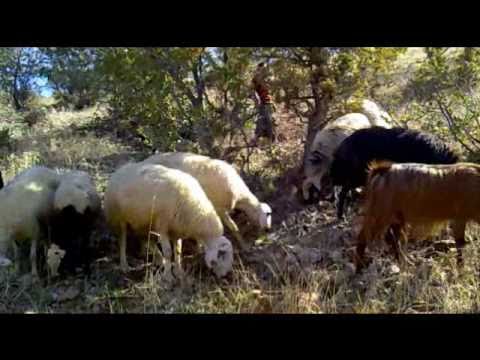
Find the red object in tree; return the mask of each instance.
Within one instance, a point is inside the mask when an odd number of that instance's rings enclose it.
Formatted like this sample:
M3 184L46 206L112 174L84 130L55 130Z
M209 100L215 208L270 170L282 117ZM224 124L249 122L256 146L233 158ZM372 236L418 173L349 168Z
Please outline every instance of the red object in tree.
M267 76L266 69L262 66L264 65L259 65L252 80L253 85L255 90L259 97L262 104L271 104L272 102L272 97L270 96L268 88L265 83L265 77Z
M253 80L254 88L259 97L262 104L271 104L272 102L272 97L270 96L268 88L264 85L260 83L258 83L254 78Z

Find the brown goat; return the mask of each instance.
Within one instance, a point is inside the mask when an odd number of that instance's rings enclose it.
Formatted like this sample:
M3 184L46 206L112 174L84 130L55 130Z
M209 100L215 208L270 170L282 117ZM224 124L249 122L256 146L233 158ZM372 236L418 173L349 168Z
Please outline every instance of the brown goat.
M412 163L396 164L384 161L370 163L364 206L362 215L363 219L361 229L358 235L356 252L357 272L361 270L364 264L363 260L367 243L381 240L385 235L385 240L391 245L397 259L407 260L402 251L399 236L406 240L405 230L407 225L414 227L428 226L451 221L457 250L457 260L459 265L463 264L462 249L465 244L464 232L468 221L480 222L480 166L472 163L460 163L449 165L432 165Z

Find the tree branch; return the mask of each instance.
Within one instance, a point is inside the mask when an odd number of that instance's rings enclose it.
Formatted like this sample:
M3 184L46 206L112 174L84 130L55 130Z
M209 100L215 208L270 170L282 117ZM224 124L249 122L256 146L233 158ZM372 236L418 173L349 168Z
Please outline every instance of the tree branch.
M154 48L146 48L147 52L149 53L151 57L158 65L167 70L169 74L175 82L178 87L183 91L194 107L200 106L199 99L197 99L194 95L191 89L189 89L181 78L178 72L178 66L170 62L162 52L162 54L156 53ZM165 51L169 51L166 48ZM158 57L161 56L161 58Z
M456 141L460 143L465 149L471 153L472 153L476 152L466 144L457 136L457 132L456 125L449 111L444 106L438 98L435 100L442 114L446 120L448 126L452 134Z

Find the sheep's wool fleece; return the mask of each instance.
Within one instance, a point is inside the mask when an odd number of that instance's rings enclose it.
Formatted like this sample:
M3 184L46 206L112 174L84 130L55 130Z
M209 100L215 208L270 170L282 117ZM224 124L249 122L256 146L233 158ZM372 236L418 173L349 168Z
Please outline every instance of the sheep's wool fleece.
M74 206L75 210L79 213L83 214L88 206L92 206L96 209L100 208L100 200L90 177L86 172L80 171L71 171L61 175L61 180L60 185L55 194L54 203L55 209L60 210L70 205Z
M340 144L345 139L355 131L372 126L369 120L365 115L358 113L351 113L338 118L316 134L310 150L311 155L315 152L322 154L322 168L328 168L333 158L333 154ZM307 176L313 176L315 166L307 163L306 165L305 172Z
M316 134L311 146L310 153L317 152L321 154L325 165L322 164L322 169L329 167L335 151L344 139L345 139L357 130L374 126L381 126L387 128L391 128L391 124L392 120L388 113L383 110L375 103L369 100L364 99L361 103L360 109L361 113L350 113L340 117L326 126ZM313 176L315 167L307 163L305 170L307 177Z
M251 192L243 180L233 166L224 161L197 154L177 152L171 152L169 153L157 154L145 159L143 163L160 164L167 167L178 169L191 175L198 180L209 199L217 210L224 210L231 211L235 206L237 201L241 199L248 198L252 205L259 204L258 200Z
M321 191L321 181L323 177L329 170L332 162L334 153L343 141L357 130L367 128L377 124L387 127L391 127L373 110L380 111L375 103L363 101L362 104L362 111L365 106L373 113L368 116L361 113L350 113L338 118L317 133L312 143L310 150L309 160L305 163L305 167L304 171L306 178L303 183L303 195L306 200L309 197L308 192L308 187L313 183L317 189ZM312 160L317 161L317 164L311 164ZM319 157L322 160L318 161Z
M151 219L154 230L164 234L174 234L179 237L189 237L202 240L221 236L223 232L223 227L212 205L197 180L188 174L178 170L172 169L159 165L140 163L138 164L128 164L120 168L112 175L105 194L105 211L109 224L115 231L119 231L120 224L124 221L130 225L136 232L149 230Z
M45 216L51 211L51 205L54 194L59 182L59 176L53 171L43 167L33 167L19 174L5 187L0 192L0 202L2 206L0 209L0 253L5 253L14 239L20 240L29 239L38 235L38 218Z

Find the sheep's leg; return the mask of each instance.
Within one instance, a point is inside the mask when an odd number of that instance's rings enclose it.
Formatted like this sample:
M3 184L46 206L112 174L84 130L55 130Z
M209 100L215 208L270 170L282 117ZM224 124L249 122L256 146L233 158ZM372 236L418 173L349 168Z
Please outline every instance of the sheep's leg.
M171 260L172 256L172 251L171 247L170 240L165 234L161 234L159 237L159 241L162 247L163 259L164 273L163 271L164 276L168 283L173 281L172 268Z
M31 270L32 280L34 281L38 280L39 275L38 277L37 260L37 244L38 242L36 237L34 237L31 242L30 255Z
M225 211L220 215L221 219L223 222L232 233L234 237L239 245L242 251L247 251L248 247L241 235L239 230L237 226L233 220L230 216L227 211Z
M152 242L154 243L150 243L150 249L153 256L153 264L156 266L161 266L163 262L163 257L161 252L156 242Z
M152 254L153 258L153 264L156 266L161 266L163 263L163 256L160 251L158 246L157 241L153 241L150 237L142 244L142 255L146 260L147 263L148 261L148 254ZM154 233L159 238L160 238L160 234Z
M458 220L453 222L452 227L453 233L455 240L457 251L457 263L459 267L463 267L463 247L464 247L466 243L465 238L465 233L466 223L467 222Z
M21 268L20 263L21 261L20 250L18 245L15 240L13 243L14 256L15 262L14 268L16 273L18 277L19 276L21 272Z
M127 260L126 256L127 234L127 224L123 221L120 227L119 247L120 259L120 267L123 272L127 272L129 269Z
M174 251L175 268L178 278L182 281L184 277L184 274L181 261L182 255L182 240L181 238L174 241L175 246Z
M344 186L343 186L341 191L339 195L338 201L337 214L337 218L340 220L344 219L343 218L345 201L349 190L350 189Z

